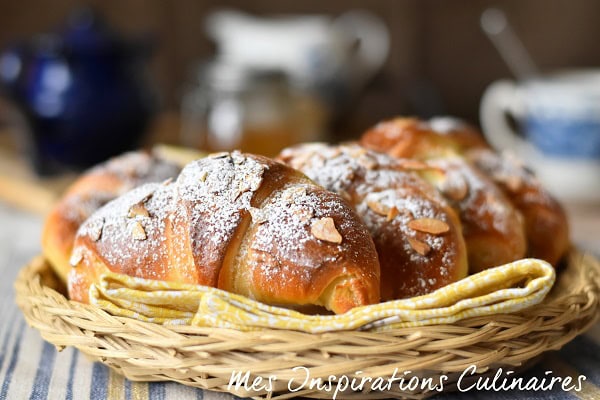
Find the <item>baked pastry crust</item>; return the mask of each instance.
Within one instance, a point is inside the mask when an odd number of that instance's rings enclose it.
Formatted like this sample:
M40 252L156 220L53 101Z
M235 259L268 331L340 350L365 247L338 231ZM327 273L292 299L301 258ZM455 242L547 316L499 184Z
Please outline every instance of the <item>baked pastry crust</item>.
M342 313L354 307L379 302L379 265L374 244L366 228L351 208L336 194L326 191L295 170L265 157L234 152L217 154L189 163L175 181L141 186L112 201L92 215L78 230L71 262L74 267L69 274L69 293L73 300L88 302L88 289L106 269L140 278L202 284L241 294L265 303L295 308L322 306L336 313Z
M149 152L139 151L126 153L111 159L89 170L76 180L67 190L61 199L53 208L46 218L42 235L42 251L59 277L65 282L71 268L69 262L76 233L81 224L91 215L102 206L122 194L144 183L157 182L176 177L182 168L177 162L165 159Z
M368 150L355 144L334 146L318 143L300 145L286 149L279 155L278 159L303 172L320 185L343 196L354 208L368 227L376 246L381 266L381 289L382 301L423 295L465 277L467 273L467 257L460 223L456 214L449 205L432 186L418 176L411 168L425 167L421 162L416 165L409 160L404 163L386 155Z
M530 170L510 155L493 151L476 129L458 119L443 117L425 121L414 118L397 118L382 122L367 130L360 139L360 143L365 147L390 154L396 157L405 157L426 160L461 157L487 179L497 185L516 210L521 214L523 222L523 235L513 229L506 229L503 238L491 236L488 242L473 239L471 245L467 243L470 253L494 252L481 267L487 264L497 264L526 256L543 259L556 266L569 250L569 230L566 214L560 205L541 184ZM517 223L510 212L500 219L506 225ZM468 233L470 224L463 214L463 225ZM502 204L504 200L494 194L494 204ZM523 245L518 243L519 236L524 236L525 253L522 250ZM488 193L497 192L488 184ZM482 269L476 265L472 269L476 271Z

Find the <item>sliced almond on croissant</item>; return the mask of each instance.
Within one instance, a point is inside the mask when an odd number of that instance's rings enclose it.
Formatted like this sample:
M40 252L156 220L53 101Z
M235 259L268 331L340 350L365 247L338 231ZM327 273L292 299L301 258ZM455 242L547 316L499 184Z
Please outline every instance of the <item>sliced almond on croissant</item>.
M311 227L311 231L312 235L318 239L338 244L342 242L342 237L336 228L333 219L330 217L325 217L313 222Z
M133 218L137 216L140 216L149 217L149 214L143 203L137 203L133 205L132 205L130 209L129 208L128 216L129 218Z
M411 247L419 254L424 256L428 254L431 249L431 247L426 243L413 238L408 237L408 241Z
M368 202L367 200L367 206L374 212L378 214L383 216L387 216L390 211L390 207L387 206L378 201L373 200L369 200Z
M399 211L397 207L396 206L392 206L389 210L386 216L386 219L388 222L393 220L398 214L399 216Z
M443 221L438 219L432 218L419 218L421 219L416 219L409 222L408 225L411 229L422 232L436 235L437 234L441 234L449 231L449 225Z
M133 238L137 240L144 240L147 238L146 233L142 225L137 221L136 221L132 224L131 229L131 233Z

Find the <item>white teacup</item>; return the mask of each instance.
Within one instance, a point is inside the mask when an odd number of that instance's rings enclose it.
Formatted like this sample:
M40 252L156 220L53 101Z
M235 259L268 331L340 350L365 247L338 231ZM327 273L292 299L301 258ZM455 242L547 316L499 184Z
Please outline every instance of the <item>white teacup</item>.
M600 202L600 70L578 70L559 73L519 83L507 80L495 82L487 88L481 101L480 117L484 133L488 141L497 149L513 151L534 169L544 184L558 197L566 201L585 202ZM509 122L508 116L512 117L518 125L514 128Z

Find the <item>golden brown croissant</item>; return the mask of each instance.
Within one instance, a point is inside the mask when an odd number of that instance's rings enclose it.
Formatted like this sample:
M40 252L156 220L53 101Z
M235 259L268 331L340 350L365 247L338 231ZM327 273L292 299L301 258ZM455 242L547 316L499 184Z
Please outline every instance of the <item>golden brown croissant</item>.
M176 177L181 169L180 165L175 161L168 160L153 153L140 151L127 153L109 160L91 169L74 182L46 218L42 236L42 248L44 254L59 277L66 282L68 272L71 268L69 262L75 236L80 225L95 211L109 201L143 183L160 182L166 179Z
M481 148L490 148L479 132L474 128L460 120L448 117L440 117L425 121L415 118L400 117L381 122L366 131L360 139L360 145L387 153L395 157L402 158L428 159L463 154L466 149Z
M527 245L522 216L501 191L492 181L462 158L456 155L428 160L427 165L436 168L421 171L421 176L431 183L442 193L459 215L463 228L463 235L466 242L470 273L476 273L485 269L505 264L523 258L526 253Z
M555 265L567 251L569 246L568 225L565 212L560 205L542 186L532 173L520 163L505 154L496 153L490 148L476 129L458 119L452 118L435 118L425 122L414 118L398 118L383 122L366 131L359 142L366 147L400 157L426 159L461 156L465 158L489 179L499 185L508 200L522 215L526 245L526 255L543 259ZM523 245L518 243L519 234L507 229L503 239L499 243L504 251L496 247L496 255L488 259L500 261L519 257ZM494 249L492 236L489 245L482 241L480 248L482 253L487 249ZM505 201L494 194L494 203L500 204ZM508 219L503 218L505 225L510 225L510 220L514 221L509 212ZM468 225L463 218L464 231L469 231Z
M109 203L91 216L81 227L77 235L71 261L74 266L69 275L69 292L72 299L86 303L90 286L106 269L136 277L199 284L217 287L267 303L297 308L304 306L321 306L340 314L353 307L379 302L379 266L373 242L366 228L351 208L338 196L316 185L298 171L264 157L235 152L218 154L187 164L175 182L143 185Z
M556 266L567 252L570 246L568 220L565 212L559 203L544 188L540 182L531 171L526 168L521 162L507 154L498 154L492 151L484 149L473 149L466 153L467 158L497 183L504 191L523 216L528 244L527 254L531 257L542 259Z
M357 145L329 146L317 143L301 145L286 149L279 155L279 159L302 172L326 188L342 195L352 205L368 227L376 245L381 267L381 291L382 301L425 294L464 277L467 272L467 258L460 223L455 213L433 188L414 173L404 168L413 162L402 163L384 154L369 151Z

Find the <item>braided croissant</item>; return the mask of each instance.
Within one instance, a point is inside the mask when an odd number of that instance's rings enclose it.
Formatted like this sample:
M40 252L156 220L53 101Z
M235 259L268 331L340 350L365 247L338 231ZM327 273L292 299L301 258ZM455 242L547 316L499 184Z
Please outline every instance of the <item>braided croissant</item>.
M495 182L509 197L514 205L523 215L528 246L527 254L532 257L542 259L556 266L567 252L570 246L568 220L566 214L561 206L542 185L535 175L516 159L506 154L499 154L487 149L473 149L466 152L466 157Z
M339 193L352 205L368 227L376 245L381 267L381 300L389 300L426 294L466 276L467 270L467 259L460 223L455 213L433 187L405 167L409 167L411 160L404 164L384 154L369 151L357 145L328 146L324 144L315 143L296 146L285 150L278 156L280 160L299 170L329 190Z
M485 144L477 132L466 125L460 126L448 119L437 119L430 123L408 118L398 118L393 120L380 123L365 133L361 139L361 144L368 148L385 152L396 157L408 157L427 161L435 170L423 171L422 175L425 179L438 188L459 214L463 227L463 232L467 248L470 272L474 273L492 267L505 264L525 257L527 244L522 216L493 181L472 165L461 155L465 148L483 148Z
M363 135L360 142L363 146L395 156L430 160L458 156L470 163L469 169L477 168L476 175L485 175L485 179L497 184L513 207L522 215L524 233L517 232L519 223L514 219L514 213L506 210L505 216L500 218L500 222L504 221L504 225L514 229L501 229L495 238L493 232L487 244L483 241L470 246L467 239L467 246L470 253L474 251L484 254L496 245L494 253L484 258L488 261L480 266L474 265L476 271L490 263L495 264L522 257L526 245L525 255L545 260L555 266L569 249L568 223L565 212L560 205L544 188L531 172L521 164L506 154L500 154L493 151L475 128L455 118L439 118L423 121L413 118L397 118L377 124ZM494 194L494 204L504 204L506 202ZM496 189L485 189L486 193L498 192ZM470 225L463 220L467 232ZM488 181L486 188L492 187ZM490 227L499 226L491 223Z
M463 227L463 234L466 244L469 263L469 272L474 273L493 267L506 264L524 257L526 252L526 240L522 216L511 203L501 190L487 177L461 157L452 156L428 160L427 165L436 168L429 170L422 170L421 175L441 192L458 214Z
M263 157L234 152L214 155L188 164L175 181L141 186L111 202L90 217L79 229L71 261L74 267L69 274L69 293L73 300L88 302L88 288L107 270L144 278L207 285L243 295L265 303L300 308L307 306L323 306L336 313L342 313L353 307L379 302L379 266L373 241L358 217L340 197L316 185L300 173L286 166Z

